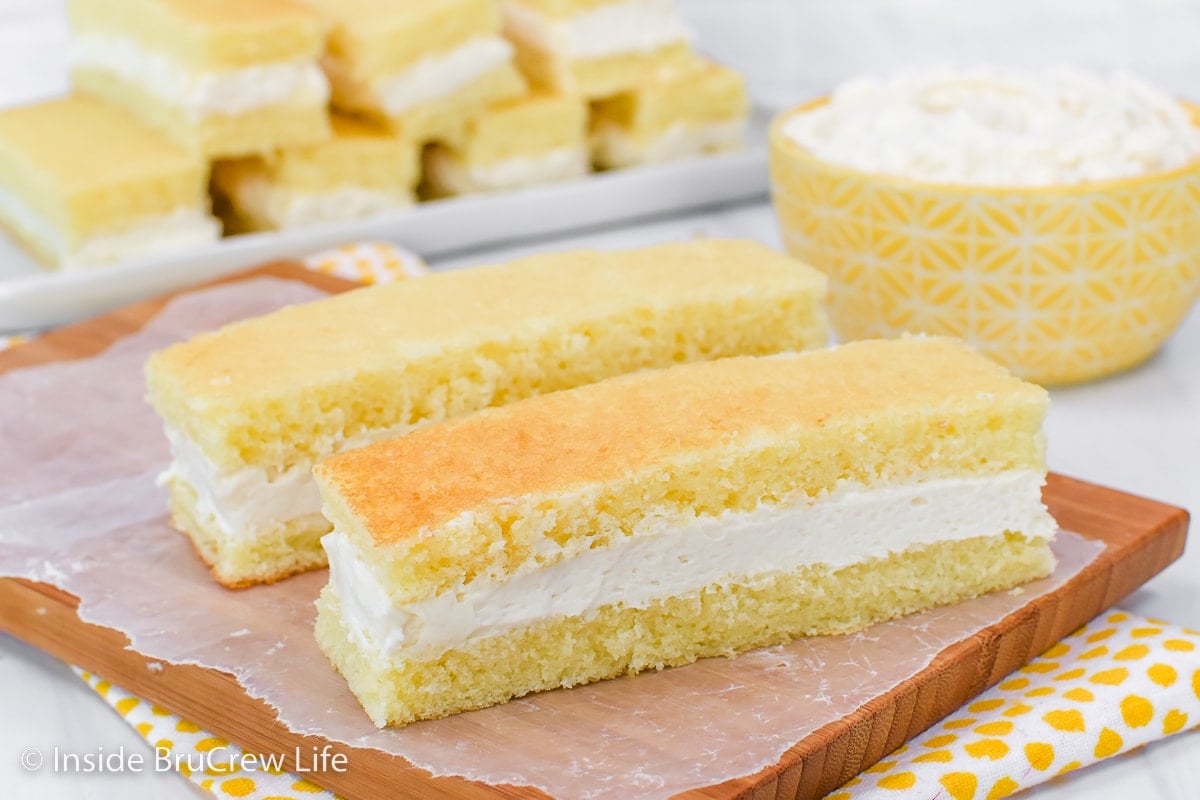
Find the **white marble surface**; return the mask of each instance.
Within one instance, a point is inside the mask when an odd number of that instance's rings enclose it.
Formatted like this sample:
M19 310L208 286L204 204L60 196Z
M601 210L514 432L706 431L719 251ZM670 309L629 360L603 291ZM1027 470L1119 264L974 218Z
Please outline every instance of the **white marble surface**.
M1002 4L962 3L955 0L807 0L681 0L710 50L748 71L758 96L782 105L822 90L850 73L916 60L984 60L1033 64L1069 60L1094 66L1131 65L1174 91L1195 96L1200 74L1194 43L1200 40L1200 4L1190 0L1017 0ZM1137 370L1101 383L1055 392L1048 428L1052 469L1200 510L1200 313L1193 313L1161 354ZM0 633L0 798L55 800L180 800L198 795L189 782L168 774L74 776L23 772L18 761L26 747L149 751L134 732L62 664ZM1184 734L1082 772L1030 793L1041 800L1193 800L1200 791L1200 733ZM62 88L64 35L59 0L0 0L0 107ZM700 234L754 238L778 246L778 234L768 205L751 205L707 214L465 256L444 263L453 266L528 252L574 246L623 247ZM1195 549L1123 604L1130 610L1200 627L1200 550Z

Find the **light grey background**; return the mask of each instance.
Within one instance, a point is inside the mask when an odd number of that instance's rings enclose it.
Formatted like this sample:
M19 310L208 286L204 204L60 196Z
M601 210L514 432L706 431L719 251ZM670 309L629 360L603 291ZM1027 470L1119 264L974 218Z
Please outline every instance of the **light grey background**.
M912 63L1009 64L1030 67L1069 63L1104 70L1124 67L1177 94L1200 100L1200 0L677 0L684 14L698 33L701 48L745 72L759 102L782 108L825 91L841 80L865 72L886 71ZM63 0L0 0L0 106L63 90L65 83Z
M965 65L986 63L1033 67L1068 63L1103 70L1126 68L1179 95L1200 96L1200 3L1195 0L679 0L706 50L746 71L757 96L774 105L788 105L827 90L841 80L865 72L889 72L902 65L950 63Z

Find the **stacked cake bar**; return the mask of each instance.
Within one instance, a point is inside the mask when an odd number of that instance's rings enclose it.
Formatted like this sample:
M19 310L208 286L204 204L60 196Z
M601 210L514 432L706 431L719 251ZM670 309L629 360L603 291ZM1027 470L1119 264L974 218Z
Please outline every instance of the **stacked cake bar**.
M245 587L328 563L330 576L318 602L316 640L376 725L400 725L499 703L520 695L739 652L801 636L859 631L877 622L1031 581L1052 572L1055 523L1043 504L1046 393L952 339L922 338L860 342L823 350L822 277L804 266L747 241L697 241L629 251L551 254L352 292L231 325L158 352L145 367L151 401L165 421L174 461L165 476L173 519L224 585Z
M213 242L221 229L208 212L207 164L199 155L182 148L145 127L125 111L87 97L75 96L0 112L0 223L47 266L68 269L92 267L118 261L136 259Z
M69 0L72 31L72 79L75 86L131 111L148 125L209 158L261 152L280 146L314 143L329 136L327 116L328 84L317 62L325 42L325 23L319 15L293 0Z
M744 85L738 75L698 57L672 0L70 0L72 99L10 116L16 126L3 145L11 166L0 177L0 221L49 266L97 265L171 253L214 240L213 208L229 234L299 228L389 213L422 199L517 188L578 179L594 169L613 169L710 153L741 146L747 105ZM183 201L131 179L135 175L155 180L186 159L190 185L208 185L211 195ZM79 135L98 117L97 136L85 137L91 160L72 186L37 171L49 163L78 164ZM84 225L79 216L50 208L96 202L113 210ZM44 136L39 132L50 123L72 130ZM81 180L95 201L79 199Z
M511 45L502 37L499 10L492 0L426 0L422 2L373 2L369 0L307 0L332 21L332 31L324 62L333 86L334 105L344 110L386 120L414 141L455 140L469 120L489 104L523 93L524 83L513 65Z
M648 78L687 66L692 57L690 46L691 33L676 13L673 0L502 0L506 32L516 46L518 62L523 70L535 83L562 92L578 93L589 99L602 98L634 88Z
M744 140L748 105L744 79L734 71L698 57L690 68L666 74L593 104L590 133L593 159L598 167L606 169L627 167L719 152L740 148Z
M149 360L146 371L150 400L165 421L174 459L166 478L174 524L189 536L218 579L230 587L270 581L326 563L318 539L329 530L310 471L325 456L466 413L648 367L729 356L805 349L825 343L824 277L804 265L751 242L711 240L607 253L583 251L536 256L502 265L439 273L413 281L364 289L237 324L161 351Z
M523 187L581 177L589 171L589 154L587 134L588 110L586 103L577 95L535 92L491 106L470 123L460 144L436 145L426 149L424 175L431 194L440 196Z
M216 163L211 183L218 210L230 231L252 231L295 228L368 216L405 207L414 202L414 192L420 175L417 145L400 134L361 119L336 114L332 116L332 138L315 144L282 148L263 155Z
M1040 500L1045 467L1041 427L1047 396L956 341L913 339L856 343L829 350L765 357L730 358L637 373L488 410L332 457L315 469L333 531L325 540L331 576L318 604L317 640L377 725L402 724L505 701L511 697L783 642L796 636L858 631L876 622L1049 575L1055 562L1048 543L1057 527Z
M740 148L744 141L749 105L742 77L694 53L690 45L691 33L679 17L672 0L502 0L506 33L516 46L517 62L532 85L562 95L578 95L590 103L591 155L595 168L610 169L666 161Z

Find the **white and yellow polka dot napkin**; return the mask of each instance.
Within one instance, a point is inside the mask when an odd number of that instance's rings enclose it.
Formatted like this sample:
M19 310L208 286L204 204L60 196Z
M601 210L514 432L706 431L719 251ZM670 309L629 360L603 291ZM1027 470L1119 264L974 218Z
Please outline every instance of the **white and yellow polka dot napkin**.
M1119 611L1102 616L1053 647L1008 678L828 796L828 800L998 800L1062 774L1136 748L1163 737L1200 725L1200 632Z
M150 759L157 770L174 769L204 790L223 798L246 798L250 800L338 800L338 796L309 781L291 774L271 764L249 759L241 748L160 707L142 700L96 676L76 668L77 674L114 708L155 749Z
M366 284L383 283L406 278L419 277L429 272L427 265L416 255L385 242L366 242L350 244L334 249L320 252L301 260L303 264L314 271Z

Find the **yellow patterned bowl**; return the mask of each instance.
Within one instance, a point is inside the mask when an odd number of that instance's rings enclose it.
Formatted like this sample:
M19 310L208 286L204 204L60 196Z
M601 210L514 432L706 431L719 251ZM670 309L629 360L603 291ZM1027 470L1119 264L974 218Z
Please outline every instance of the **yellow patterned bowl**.
M1050 188L997 188L931 184L868 173L823 162L782 134L788 118L821 103L822 99L777 117L770 130L770 166L774 206L787 250L830 276L830 318L841 340L894 336L907 332L956 336L967 341L1023 377L1044 384L1065 384L1093 379L1131 367L1152 355L1181 323L1200 291L1200 162L1167 172L1109 181ZM1200 124L1200 109L1190 109Z

